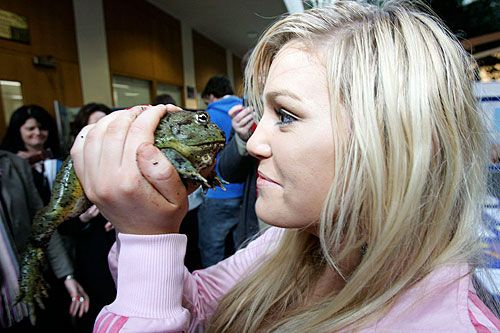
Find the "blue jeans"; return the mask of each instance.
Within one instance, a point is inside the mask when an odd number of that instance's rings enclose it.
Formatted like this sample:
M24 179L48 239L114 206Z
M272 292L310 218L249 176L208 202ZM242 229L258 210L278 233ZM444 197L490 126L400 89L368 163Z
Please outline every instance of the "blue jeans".
M226 252L233 253L235 249L225 249L225 242L226 238L231 231L233 242L235 245L235 229L240 220L241 198L229 199L218 199L204 198L204 202L200 206L198 212L199 245L202 264L203 267L208 267L224 259Z

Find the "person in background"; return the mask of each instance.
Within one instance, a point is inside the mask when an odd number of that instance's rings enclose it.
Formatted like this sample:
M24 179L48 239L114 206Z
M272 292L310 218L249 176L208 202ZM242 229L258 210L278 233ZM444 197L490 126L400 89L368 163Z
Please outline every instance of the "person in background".
M72 326L69 319L67 301L65 307L54 301L53 292L65 287L72 301L69 307L69 311L72 316L82 316L88 309L89 304L88 297L84 290L73 276L73 267L69 258L66 253L58 233L54 234L49 243L48 250L48 260L57 280L49 292L49 298L45 300L45 310L36 309L37 320L36 326L32 326L28 318L29 312L35 309L28 309L24 303L14 304L20 287L18 283L20 262L21 257L27 245L30 236L32 221L35 214L43 205L40 197L35 187L31 167L27 161L9 152L0 150L0 326L3 332L9 333L20 332L70 331ZM80 302L80 297L85 297L84 301Z
M93 124L105 116L111 113L112 111L107 105L100 103L93 103L88 103L81 107L79 111L75 116L73 120L70 124L70 135L74 142L74 139L81 129L88 124Z
M75 268L75 275L86 291L92 301L87 313L80 318L75 319L76 330L83 333L91 332L95 319L101 308L113 301L116 295L116 288L107 263L108 254L116 238L112 224L101 214L94 204L86 211L79 216L64 222L58 228L72 254ZM113 111L103 103L89 103L82 106L71 125L71 133L74 138L84 126L97 123L102 118Z
M243 194L243 184L237 183L224 184L225 190L223 190L219 187L212 189L208 189L204 197L203 202L199 208L198 213L199 245L203 267L208 267L215 264L235 252L236 237L235 230L238 224L242 198ZM213 76L207 83L201 95L207 106L206 112L209 114L211 121L217 125L225 134L227 143L229 139L232 128L231 119L228 112L233 106L242 104L241 98L234 96L230 81L225 76ZM218 169L219 157L217 156L216 170Z
M254 114L252 108L246 108L241 105L236 105L229 111L229 115L232 117L233 135L224 149L220 152L218 169L222 178L230 182L239 183L244 183L244 191L240 216L240 220L235 230L236 237L235 246L238 249L259 232L260 228L259 222L255 212L255 204L257 196L256 185L258 160L249 154L246 148L246 144L252 133L255 127Z
M231 136L228 143L219 155L219 160L218 169L223 179L233 183L244 183L244 191L240 213L240 220L235 231L236 237L235 248L239 249L262 229L268 227L263 223L259 223L258 219L255 212L255 204L257 195L256 190L256 184L258 160L249 154L246 148L246 144L254 130L256 125L254 117L255 115L253 110L243 105L236 105L228 111L232 121L232 129ZM249 49L245 54L241 63L243 74L253 49Z
M435 17L406 1L366 2L336 0L332 5L286 16L270 26L258 41L245 72L246 90L250 106L259 113L258 125L245 147L258 161L256 215L272 227L231 257L211 267L189 274L182 263L187 238L177 232L187 209L187 190L173 167L153 144L153 132L162 116L176 108L161 106L124 110L81 132L71 151L76 170L90 199L104 212L118 231L119 246L110 253L110 261L118 280L117 300L103 309L96 322L95 333L119 331L164 332L194 331L201 324L208 332L500 332L500 320L489 310L499 305L491 301L474 274L484 258L479 231L482 226L481 211L486 192L485 170L488 163L487 129L473 93L474 61L458 41Z
M166 105L167 104L177 105L176 101L175 100L171 95L167 94L158 94L153 100L152 105L157 105L162 104Z
M16 109L11 116L7 130L0 147L0 149L6 150L16 154L22 158L26 159L31 164L36 187L45 205L49 202L52 184L59 169L62 163L61 158L59 141L56 123L52 116L43 107L36 105L26 105Z

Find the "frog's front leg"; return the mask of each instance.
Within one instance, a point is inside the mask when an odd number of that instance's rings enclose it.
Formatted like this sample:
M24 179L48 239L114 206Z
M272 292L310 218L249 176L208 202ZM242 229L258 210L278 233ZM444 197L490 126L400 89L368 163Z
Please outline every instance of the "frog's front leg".
M179 153L175 150L170 148L164 148L160 150L169 160L175 168L179 174L182 179L192 180L196 182L202 183L204 188L208 188L212 187L207 180L207 179L202 176L194 167L189 160L184 157Z

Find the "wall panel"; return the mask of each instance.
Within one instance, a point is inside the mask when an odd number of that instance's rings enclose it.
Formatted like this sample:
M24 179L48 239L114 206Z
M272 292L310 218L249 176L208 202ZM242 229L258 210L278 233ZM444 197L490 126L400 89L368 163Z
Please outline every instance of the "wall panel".
M39 0L35 1L25 0L2 0L0 3L0 9L9 11L27 18L30 36L30 44L26 44L0 39L0 48L32 54L45 55L51 55L58 59L78 63L74 18L72 1L62 0Z
M225 49L199 33L193 30L193 47L196 83L196 90L201 94L206 84L211 77L215 75L227 75L226 70L226 53Z
M38 104L53 112L53 104L54 100L59 100L64 104L70 106L76 106L81 105L82 99L78 65L71 62L63 61L59 61L56 68L37 68L33 66L31 55L27 54L22 54L0 50L0 79L19 81L22 83L22 91L25 104Z
M181 27L179 21L150 4L142 0L130 0L126 1L116 0L104 0L104 9L110 70L112 74L118 74L135 78L159 81L178 86L183 86Z
M242 63L240 58L234 55L233 56L233 68L234 82L235 88L234 86L235 93L239 96L243 96L243 89L244 81L243 82L244 75L243 77Z

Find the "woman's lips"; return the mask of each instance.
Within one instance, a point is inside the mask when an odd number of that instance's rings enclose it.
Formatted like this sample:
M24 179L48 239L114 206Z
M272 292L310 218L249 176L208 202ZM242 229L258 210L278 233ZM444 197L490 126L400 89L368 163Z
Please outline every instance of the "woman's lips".
M257 173L258 177L257 178L257 184L256 184L259 189L259 187L270 186L274 186L279 185L278 183L270 178L261 172L259 170Z

